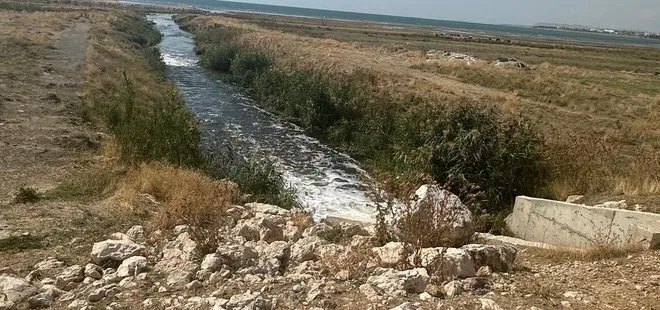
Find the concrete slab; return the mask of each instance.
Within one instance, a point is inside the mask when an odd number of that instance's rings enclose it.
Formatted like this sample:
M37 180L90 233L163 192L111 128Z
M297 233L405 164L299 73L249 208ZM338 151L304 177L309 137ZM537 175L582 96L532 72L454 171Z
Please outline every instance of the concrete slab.
M497 245L504 244L508 244L513 245L519 247L534 248L547 249L555 249L560 248L550 244L538 242L529 241L517 238L512 237L495 235L484 233L478 233L475 235L476 243L483 244Z
M562 247L580 247L607 244L620 247L637 246L652 249L660 249L660 214L656 214L624 210L592 207L556 201L521 196L516 199L513 213L505 220L509 229L516 237L529 241L546 243Z

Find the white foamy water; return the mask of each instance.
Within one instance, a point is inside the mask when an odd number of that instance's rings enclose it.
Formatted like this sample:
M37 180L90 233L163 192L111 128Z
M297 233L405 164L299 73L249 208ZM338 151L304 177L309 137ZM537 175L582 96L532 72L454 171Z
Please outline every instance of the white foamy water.
M207 143L221 145L228 140L232 141L238 154L245 156L256 153L273 159L277 164L285 180L296 189L301 202L312 211L316 219L335 216L367 221L374 221L374 210L369 207L370 201L365 194L366 186L358 179L364 172L355 160L324 145L317 140L305 135L303 130L292 124L284 122L273 115L255 105L240 88L227 84L220 80L216 74L197 65L198 58L193 49L194 45L191 35L179 29L169 15L157 14L148 17L163 34L163 40L159 46L163 59L167 66L167 77L178 87L191 110L201 122Z

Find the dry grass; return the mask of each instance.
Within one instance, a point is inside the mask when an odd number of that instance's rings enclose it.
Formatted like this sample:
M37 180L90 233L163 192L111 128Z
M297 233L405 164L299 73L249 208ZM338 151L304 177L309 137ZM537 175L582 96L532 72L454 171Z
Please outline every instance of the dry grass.
M624 247L617 247L603 243L583 248L570 248L562 247L550 249L544 249L530 248L525 250L529 255L534 256L554 262L559 263L569 261L575 261L592 262L619 258L626 257L631 254L642 252L644 250L641 246L632 245Z

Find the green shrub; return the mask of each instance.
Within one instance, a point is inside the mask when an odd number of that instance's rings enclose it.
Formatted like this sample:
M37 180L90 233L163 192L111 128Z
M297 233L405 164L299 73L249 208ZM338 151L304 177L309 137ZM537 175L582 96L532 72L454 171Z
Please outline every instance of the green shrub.
M178 165L198 168L203 167L208 162L200 147L201 138L199 129L193 117L187 109L178 92L173 89L169 94L164 94L162 100L157 104L137 104L136 99L135 87L125 74L124 90L115 97L106 114L106 122L121 148L123 159L130 162L157 160L163 160Z
M204 52L200 60L200 64L205 67L219 72L225 73L229 73L233 61L238 53L238 47L233 44L223 44L203 50Z
M433 121L428 137L431 154L431 173L434 179L440 181L450 181L459 187L463 184L469 183L477 185L484 191L487 200L485 204L487 211L496 213L512 203L517 195L534 193L543 184L544 174L540 164L542 142L540 137L527 122L520 118L503 116L498 109L491 107L485 109L471 106L465 106L447 111L444 116L430 118L426 121Z
M29 235L23 236L13 236L6 238L0 239L0 252L11 251L17 251L34 249L38 249L42 248L42 238L37 237Z
M284 180L281 174L276 168L273 162L265 159L259 161L255 160L251 160L232 169L229 173L228 178L237 184L241 192L250 194L249 201L271 204L287 209L300 208L302 207L296 196L296 191L289 186Z
M256 76L266 71L270 68L271 62L270 57L266 54L262 52L248 52L237 55L231 65L231 72L238 80L241 83L245 86L251 85Z

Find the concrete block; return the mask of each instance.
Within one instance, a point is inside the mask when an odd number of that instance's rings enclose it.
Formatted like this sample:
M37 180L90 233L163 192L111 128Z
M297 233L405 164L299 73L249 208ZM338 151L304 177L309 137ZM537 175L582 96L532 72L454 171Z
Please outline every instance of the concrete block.
M506 220L508 228L517 237L529 241L545 243L563 247L580 247L607 244L614 246L623 246L638 245L647 248L657 248L660 244L660 214L655 214L625 210L591 207L563 202L521 196L516 199L513 213Z

